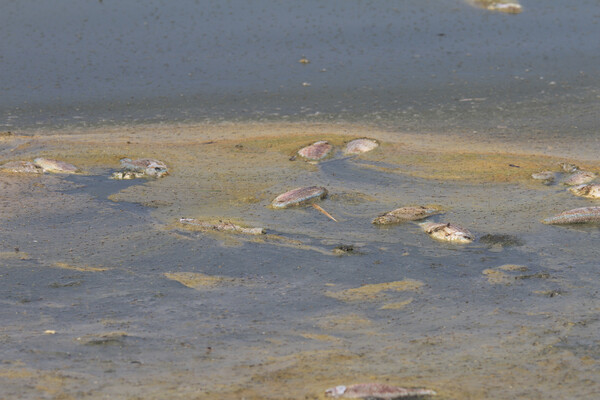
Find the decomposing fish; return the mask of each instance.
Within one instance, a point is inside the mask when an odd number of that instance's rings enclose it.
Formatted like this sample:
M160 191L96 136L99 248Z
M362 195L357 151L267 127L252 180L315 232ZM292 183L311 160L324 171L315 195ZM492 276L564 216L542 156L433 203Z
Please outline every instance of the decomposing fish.
M473 234L467 230L457 225L446 223L422 222L424 223L419 224L425 232L433 238L439 240L463 244L472 242L476 239Z
M545 181L549 182L554 181L555 177L556 176L554 172L550 171L541 171L543 172L534 173L531 175L533 179Z
M228 222L219 221L218 223L214 223L207 221L200 220L192 218L180 218L179 221L181 224L186 225L198 230L205 231L215 231L226 232L239 233L253 235L260 235L266 233L265 229L257 227L251 228L244 227Z
M563 184L571 186L585 184L590 182L596 178L596 174L588 171L578 171L569 176L568 178L563 181Z
M348 155L359 154L371 151L379 146L378 142L372 139L364 138L356 139L351 141L347 144L345 148L344 153Z
M326 390L325 395L329 397L355 398L389 400L398 399L404 397L414 396L435 395L435 391L429 389L417 388L405 388L379 383L361 383L348 386L340 385Z
M441 211L437 208L422 206L410 206L406 207L402 207L386 213L382 214L373 220L372 223L378 225L385 225L417 220L425 218L439 213Z
M573 187L568 189L569 191L577 196L589 198L596 198L594 199L600 198L600 184L585 184Z
M470 3L476 6L487 9L487 10L496 11L514 14L522 13L522 7L519 3L515 2L511 2L500 0L469 0Z
M128 158L120 159L122 170L112 174L111 179L133 179L143 177L148 177L159 178L168 175L168 169L165 163L159 160L146 158L142 159L132 160Z
M32 162L26 161L11 161L0 166L0 169L7 172L24 173L30 173L39 174L43 173L43 169L37 165Z
M272 207L277 208L284 208L311 203L313 201L325 198L327 195L327 189L323 187L313 186L307 187L297 188L284 193L276 197L272 202Z
M600 206L596 206L592 207L583 207L565 211L555 216L544 219L542 222L546 224L566 224L589 223L595 223L600 222Z
M75 173L80 172L79 168L73 165L66 162L52 159L42 158L36 158L33 163L42 168L43 172L62 173Z
M318 141L308 146L304 147L297 152L300 156L308 160L312 161L316 161L321 160L328 156L333 148L333 146L326 141Z
M321 207L313 202L314 201L325 198L328 192L324 187L313 186L309 187L297 188L284 193L278 196L273 200L272 205L273 208L286 208L296 206L309 204L316 209L334 221L337 222L335 218Z

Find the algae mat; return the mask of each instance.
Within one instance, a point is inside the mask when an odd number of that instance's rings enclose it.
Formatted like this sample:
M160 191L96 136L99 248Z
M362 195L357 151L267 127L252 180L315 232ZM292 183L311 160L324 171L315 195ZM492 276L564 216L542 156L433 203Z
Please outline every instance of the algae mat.
M590 203L571 195L560 185L545 185L530 179L530 174L568 161L598 173L600 166L586 143L572 143L569 152L536 144L481 141L463 150L472 137L397 132L360 124L250 124L146 125L70 131L23 131L0 137L3 161L28 160L41 156L70 161L85 172L74 176L0 174L3 196L0 200L0 266L3 364L0 373L0 395L7 398L85 398L321 399L330 386L370 381L434 389L440 399L589 398L600 389L599 381L597 244L600 234L596 226L554 227L539 222L556 211ZM482 240L462 247L431 241L415 223L376 227L370 221L381 213L409 204L440 204L445 213L431 217L432 221L461 223ZM338 219L337 224L310 207L275 210L268 206L275 196L292 188L311 185L327 186L330 195L319 204ZM156 157L169 165L169 176L155 180L116 181L108 179L122 158ZM255 237L181 229L176 222L182 217L232 221L265 228L268 234ZM298 149L317 140L327 140L335 146L334 156L320 163L291 160ZM348 158L341 153L345 142L367 136L382 143L375 151ZM512 238L499 244L489 238Z

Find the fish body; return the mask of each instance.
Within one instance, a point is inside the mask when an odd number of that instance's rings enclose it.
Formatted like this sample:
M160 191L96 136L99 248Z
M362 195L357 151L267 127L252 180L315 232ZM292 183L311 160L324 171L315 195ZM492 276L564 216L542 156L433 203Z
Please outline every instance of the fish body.
M313 186L308 187L297 188L284 193L278 196L273 200L272 205L273 208L286 208L288 207L306 204L316 200L321 199L327 196L327 189L323 187Z
M378 225L385 225L417 220L425 218L439 213L439 210L435 208L422 206L410 206L406 207L402 207L386 213L382 214L373 220L372 223Z
M39 174L43 173L43 169L37 165L32 162L26 161L12 161L7 163L6 163L0 167L0 169L7 172L24 173L30 173Z
M132 160L128 158L120 159L122 170L111 175L113 179L131 179L143 177L148 177L159 178L168 175L168 169L165 163L159 160L146 158L142 159Z
M347 144L345 148L344 153L348 155L352 155L359 154L371 151L379 146L378 142L374 140L365 138L360 138L362 139L357 139L353 140Z
M593 207L583 207L565 211L555 216L548 218L544 219L542 222L546 224L567 224L590 223L596 223L600 222L600 206L595 206Z
M214 231L227 232L247 234L254 235L260 235L265 233L265 229L261 228L250 228L244 227L228 222L219 221L218 223L214 223L206 221L199 220L191 218L180 218L179 222L184 225L187 225L199 230L206 231Z
M470 243L476 239L473 234L467 230L457 225L446 223L425 222L420 224L419 224L426 233L436 240L447 241L462 244Z
M566 180L563 181L563 184L571 186L585 184L590 182L596 178L596 174L586 171L578 171L569 176Z
M427 389L415 388L417 389L398 387L386 384L376 383L361 383L348 386L340 385L326 390L325 394L327 397L344 398L390 400L406 397L413 396L436 395L435 391Z
M308 146L303 148L298 151L298 155L308 160L312 161L316 161L321 160L328 156L333 148L333 146L326 141L318 141Z
M555 173L551 171L541 171L543 172L534 173L531 175L533 179L551 182L555 179Z
M571 173L575 172L579 170L579 167L573 164L564 162L565 163L560 163L558 164L564 172Z
M487 10L503 12L513 14L517 14L522 12L522 7L519 3L515 2L510 2L499 0L469 0L470 3L476 6L487 9Z
M61 173L75 173L80 172L79 168L71 164L61 161L52 159L42 158L34 158L34 164L41 168L44 172Z
M600 184L584 184L578 186L572 187L568 189L569 191L577 196L589 198L600 199Z

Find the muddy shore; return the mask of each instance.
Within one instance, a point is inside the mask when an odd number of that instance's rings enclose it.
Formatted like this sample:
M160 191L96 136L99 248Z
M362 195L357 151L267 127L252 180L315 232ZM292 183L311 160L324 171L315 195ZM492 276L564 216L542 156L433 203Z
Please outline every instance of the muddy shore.
M542 185L530 175L567 161L600 173L596 143L514 143L469 135L406 133L365 125L290 123L224 124L126 126L67 131L22 131L0 136L2 161L27 160L42 156L76 164L85 174L69 176L1 174L2 314L3 363L0 367L0 395L10 398L84 398L321 399L330 386L369 381L435 389L439 399L542 399L589 398L600 389L597 312L600 308L596 275L599 231L596 226L554 227L539 222L553 212L594 202L570 195L562 185ZM433 220L461 222L477 235L475 243L461 246L434 242L413 223L380 228L370 224L373 216L409 204L440 204L445 212ZM273 211L268 204L280 192L310 184L327 186L330 196L319 203L341 222L335 223L309 207ZM123 157L160 159L170 167L169 176L154 180L114 181L107 179ZM260 237L184 230L175 223L181 217L227 220L267 229ZM332 158L317 164L290 159L298 149L317 140L328 140L337 150ZM381 147L361 156L345 157L339 151L345 142L361 137L377 139ZM343 245L356 251L341 255L333 250Z

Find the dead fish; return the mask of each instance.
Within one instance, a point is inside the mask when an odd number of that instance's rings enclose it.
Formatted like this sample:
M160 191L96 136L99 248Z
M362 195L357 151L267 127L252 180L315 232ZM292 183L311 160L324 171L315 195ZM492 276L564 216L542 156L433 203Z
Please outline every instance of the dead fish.
M7 172L24 173L30 173L39 174L43 173L43 169L37 165L32 162L26 161L12 161L7 163L6 163L0 167L0 169Z
M374 140L365 138L360 138L362 139L357 139L353 140L347 144L345 148L344 153L348 155L365 153L371 151L379 146L378 142Z
M276 197L272 202L272 208L284 208L306 204L316 200L325 198L327 195L327 189L323 187L313 186L308 187L297 188L284 193Z
M266 233L265 229L256 227L254 228L248 228L244 227L228 222L224 222L220 221L217 223L213 223L206 221L199 220L191 218L180 218L179 222L184 225L188 225L196 229L204 231L215 231L226 232L239 233L253 235L260 235Z
M469 2L479 7L487 9L487 10L503 12L513 14L517 14L522 12L522 6L518 3L514 2L510 2L499 0L470 0Z
M467 230L457 225L446 223L422 222L424 223L419 224L425 232L435 239L443 241L448 241L463 244L472 242L475 238L473 234Z
M110 177L113 179L131 179L143 177L148 177L159 178L168 175L168 168L164 162L154 159L147 159L149 158L133 160L125 158L120 160L123 170L115 173Z
M34 159L34 163L41 168L44 172L61 173L75 173L80 172L79 168L71 164L62 161L51 159L39 158Z
M555 178L555 173L551 171L541 171L543 172L534 173L531 175L533 179L545 181L550 182L554 180Z
M382 214L373 220L372 223L378 225L385 225L417 220L425 218L437 214L441 211L436 208L421 206L409 206L396 209L392 211Z
M569 191L577 196L589 198L600 198L600 184L585 184L573 187L568 189Z
M432 390L420 388L405 388L379 383L361 383L348 386L340 385L326 390L325 395L329 397L333 397L373 399L389 400L412 396L434 395L437 393Z
M564 162L562 163L558 163L558 164L564 172L570 173L575 172L579 170L579 167L573 164Z
M548 218L544 219L542 222L546 224L566 224L589 223L595 223L600 222L600 209L599 205L594 207L583 207L565 211L555 216Z
M117 171L119 172L115 172L111 175L111 179L123 180L127 180L141 178L147 175L143 172L131 171Z
M590 182L596 178L596 174L586 171L578 171L569 176L566 180L563 181L563 184L571 186L577 185L581 185Z
M322 159L328 156L331 151L333 146L326 141L318 141L310 145L301 149L297 152L300 156L308 160L317 161Z

